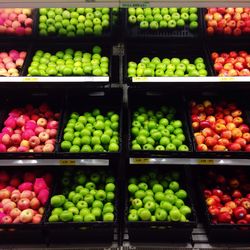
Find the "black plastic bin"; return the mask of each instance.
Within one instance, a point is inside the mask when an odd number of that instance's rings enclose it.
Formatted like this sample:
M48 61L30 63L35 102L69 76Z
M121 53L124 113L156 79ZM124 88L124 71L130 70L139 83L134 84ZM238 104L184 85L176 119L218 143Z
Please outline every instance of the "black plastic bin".
M186 171L188 171L181 167L177 167L159 168L159 166L143 166L142 166L130 168L127 176L126 187L125 219L125 224L128 230L129 240L134 243L139 243L150 242L161 243L165 242L172 243L186 242L190 242L193 229L195 228L197 223L196 216L196 211L195 211L191 195L191 188L189 183L188 183ZM178 171L180 174L180 179L181 187L187 191L188 197L185 204L186 204L192 208L192 213L189 222L161 222L159 221L155 222L141 221L133 222L129 222L127 218L128 214L129 204L129 195L127 190L128 184L128 179L132 176L137 176L141 174L145 174L150 171L154 170L157 169L160 175L164 173L168 173L172 170Z
M17 35L1 34L0 37L0 41L6 42L13 41L13 42L16 41L20 42L29 41L29 42L36 38L36 32L38 20L38 9L32 9L30 18L32 18L33 22L32 28L32 32L31 35L20 35L22 36Z
M194 135L194 131L192 127L191 113L190 106L190 101L196 101L197 103L206 100L211 100L213 104L223 101L231 102L236 103L237 107L242 110L242 116L244 124L250 125L249 109L248 102L248 96L241 91L234 91L234 95L222 89L218 89L216 92L212 90L213 91L194 92L187 94L186 92L186 102L185 106L187 107L188 115L188 121L191 131L191 139L193 140L194 146L195 155L198 157L213 158L225 157L226 158L243 158L250 159L250 152L238 151L197 151L196 147L197 145L195 141Z
M86 222L49 222L48 219L50 215L53 208L50 204L46 212L45 226L48 238L48 243L53 245L54 244L93 244L98 245L98 243L103 245L104 244L110 245L113 242L115 230L118 226L118 210L119 198L118 194L119 190L118 183L118 178L116 165L115 164L105 171L114 175L116 179L115 182L116 186L114 206L115 206L115 220L112 222L107 222L99 221L86 223ZM51 197L57 194L61 194L60 178L62 175L63 170L69 169L67 168L61 168L59 174L57 175L58 179L52 194ZM91 172L105 170L101 167L86 166L83 171ZM70 171L74 172L78 170L75 169Z
M110 21L110 26L104 29L101 35L99 36L98 36L91 34L85 34L82 36L69 37L65 36L61 36L58 34L49 34L46 36L44 36L40 35L39 31L39 27L40 21L39 22L40 14L38 9L37 13L36 32L36 38L40 40L49 41L60 42L65 41L63 42L82 41L97 41L101 39L104 40L104 39L107 40L111 38L113 33L113 16L112 9L110 9L109 18L110 16L109 23Z
M134 24L130 24L128 21L128 10L124 9L123 17L124 19L124 23L125 37L129 39L171 39L175 40L180 39L201 39L202 31L202 13L201 9L198 9L197 16L198 14L198 24L199 24L197 29L192 31L189 27L189 24L185 24L184 28L179 28L177 27L174 29L165 28L163 29L160 28L156 30L148 29L140 29L139 23Z
M25 105L30 104L34 105L35 107L40 105L43 103L48 103L48 104L54 112L59 112L61 115L58 121L59 125L56 138L55 151L51 153L37 152L8 152L0 153L0 159L26 158L30 159L37 158L54 158L57 151L60 129L62 122L62 117L64 106L64 95L62 95L57 91L50 91L46 90L42 91L38 89L39 90L33 91L35 90L30 90L20 96L20 93L18 93L18 90L12 90L9 93L8 89L2 97L6 101L1 105L0 116L0 128L2 129L4 125L4 122L8 116L8 114L12 109L24 107Z
M46 240L47 238L45 229L44 224L46 216L46 210L48 209L49 199L44 207L45 211L42 220L40 224L0 224L0 245L10 246L18 244L46 244ZM16 175L22 175L25 171L34 172L38 173L38 176L46 172L50 172L53 177L53 181L55 180L54 170L49 169L43 170L36 168L23 166L21 170L17 166L9 167L11 166L1 167L0 170L4 170L11 174ZM49 198L53 189L53 183L50 189L50 191Z
M187 58L191 61L198 57L203 57L207 72L208 72L208 76L213 76L213 73L208 54L206 49L200 42L184 43L179 42L174 44L166 43L155 43L152 48L152 43L146 43L142 46L141 44L135 43L130 43L126 48L126 53L124 59L124 80L128 85L133 86L138 86L145 87L143 86L157 87L163 87L168 85L166 84L172 84L175 86L179 83L171 83L171 77L167 77L169 78L168 82L142 82L137 83L132 81L132 77L128 77L128 62L133 61L139 63L143 57L148 57L151 59L154 57L159 57L161 60L165 57L172 58L177 57L181 59ZM179 78L185 81L185 77L181 77ZM200 79L197 77L197 81Z
M113 89L111 90L88 90L80 94L80 95L75 91L69 93L63 120L59 138L59 151L58 155L62 158L95 158L93 159L99 158L112 159L117 158L120 154L122 150L122 123L123 119L122 96L122 89ZM73 112L77 112L81 113L86 112L91 112L95 108L100 108L101 112L107 112L111 110L119 114L119 152L92 152L88 153L80 152L79 153L63 152L60 145L63 140L64 130L69 118L70 114Z
M247 174L249 181L249 171L247 168L243 168L239 166L228 166L223 168L220 166L214 166L212 168L205 166L201 166L201 168L197 169L193 172L195 176L196 183L196 187L198 198L197 202L200 208L200 215L205 227L208 237L209 241L213 243L229 243L227 242L236 243L250 243L250 224L238 224L220 223L216 224L212 223L211 217L209 214L204 195L203 194L204 185L207 181L211 182L211 178L207 176L210 171L216 173L221 174L228 177L237 178L237 171L242 170ZM210 183L210 187L217 188L216 183Z
M96 45L92 43L75 42L73 43L66 43L60 42L51 44L49 41L45 41L42 43L41 41L36 44L32 44L32 46L29 54L28 55L24 68L23 72L23 76L27 76L28 72L28 69L32 62L33 57L36 51L38 50L42 50L45 52L55 53L61 50L64 50L68 48L72 48L74 50L80 50L84 52L88 52L92 53L92 48ZM112 48L110 44L102 43L98 43L98 44L102 49L101 55L103 56L107 56L109 59L109 71L108 73L109 81L105 82L99 82L91 80L90 80L89 84L91 84L91 86L96 85L100 85L100 84L104 85L109 83L112 82L112 59L113 61L112 52ZM89 77L87 76L72 76L72 82L74 82L74 77L82 77L84 80L84 77ZM90 77L94 79L100 77L98 76L92 76Z
M1 43L1 39L0 37L1 47L0 52L5 52L9 53L12 50L17 50L19 52L23 51L27 52L26 56L24 60L23 66L19 69L18 74L19 72L19 76L22 76L25 68L25 66L28 60L29 56L30 47L31 47L29 43L22 41L21 40L18 44L13 42L9 42L3 41ZM0 75L0 77L4 77L2 76ZM2 84L1 82L0 84Z
M240 51L245 51L249 54L250 52L248 44L245 39L244 42L231 42L231 41L225 44L217 43L219 42L212 41L208 43L208 52L209 60L211 65L212 71L214 76L217 76L218 74L215 70L213 64L214 66L214 63L211 56L213 52L222 53L228 53L232 51L234 51L238 53ZM246 68L247 70L247 67L243 67ZM250 34L249 37L250 39Z
M185 105L183 101L183 98L181 94L177 92L171 92L151 91L149 90L147 91L140 89L129 88L128 93L128 143L127 145L130 158L131 157L139 157L143 158L144 157L148 158L157 157L188 157L192 155L193 149L192 139L191 138L186 114L184 109ZM162 105L169 105L175 107L177 112L175 116L177 120L178 119L182 120L184 134L186 138L185 144L189 147L189 151L184 152L178 151L173 151L141 150L132 150L131 146L132 140L131 130L132 120L132 115L136 108L140 106L144 106L153 110L158 111Z
M215 42L217 43L222 41L238 43L236 42L245 42L250 40L250 34L241 34L240 36L236 36L232 34L231 35L219 34L215 32L213 35L209 35L207 32L207 21L205 20L205 16L208 12L207 8L203 8L202 10L201 8L201 22L203 34L202 34L205 39L210 43L211 42Z

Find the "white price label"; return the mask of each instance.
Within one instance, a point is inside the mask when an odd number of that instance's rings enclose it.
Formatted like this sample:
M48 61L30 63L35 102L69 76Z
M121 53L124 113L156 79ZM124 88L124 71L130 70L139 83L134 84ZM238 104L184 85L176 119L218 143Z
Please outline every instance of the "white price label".
M149 2L121 2L120 4L120 8L139 8L137 7L145 8L150 7L150 6Z
M215 164L214 159L198 159L198 164L205 165L214 165Z
M59 164L65 166L69 166L76 165L76 161L74 160L69 160L65 159L63 160L59 160Z

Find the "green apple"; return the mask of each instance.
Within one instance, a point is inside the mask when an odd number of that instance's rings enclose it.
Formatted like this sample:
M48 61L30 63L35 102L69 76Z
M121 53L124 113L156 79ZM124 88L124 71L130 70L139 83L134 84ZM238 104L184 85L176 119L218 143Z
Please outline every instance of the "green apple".
M163 221L167 220L167 213L164 209L158 208L155 213L156 220L159 221Z
M84 218L84 222L95 222L96 220L95 216L93 215L95 214L90 213L88 214L87 214L82 218Z
M65 222L72 221L73 217L73 213L69 211L65 210L60 214L60 216L59 217L61 221Z
M181 212L177 209L172 209L169 213L169 215L171 219L171 221L179 221L181 218Z
M185 205L180 208L180 213L184 215L186 217L190 215L191 213L191 208Z
M142 208L139 215L140 219L144 221L149 221L151 218L151 214L149 210L145 208Z
M128 221L133 222L135 222L139 220L139 218L137 214L129 214L128 217Z

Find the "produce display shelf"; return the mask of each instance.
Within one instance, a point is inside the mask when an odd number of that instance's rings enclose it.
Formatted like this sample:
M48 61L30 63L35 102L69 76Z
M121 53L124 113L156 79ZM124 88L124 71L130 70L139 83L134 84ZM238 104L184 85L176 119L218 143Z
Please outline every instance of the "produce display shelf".
M132 165L142 165L146 164L153 165L215 165L228 166L232 165L232 166L236 165L243 166L249 166L250 164L250 159L234 159L230 158L226 159L226 158L222 159L210 158L163 158L138 158L133 157L129 158L129 163Z
M84 77L0 77L0 82L2 83L6 83L6 82L10 83L25 82L51 82L55 83L70 82L99 82L108 83L110 79L108 76L101 77L97 77L89 76L91 77L86 77L82 76Z
M204 0L197 0L187 1L183 0L173 1L175 0L167 1L152 0L148 1L135 1L127 0L129 1L123 0L120 1L116 0L97 0L99 1L93 0L84 0L86 1L76 0L71 1L65 0L45 0L41 1L37 0L12 0L7 2L4 0L0 0L0 8L9 8L13 7L18 8L16 7L28 8L55 7L65 8L68 7L120 7L124 8L133 7L214 7L215 5L218 7L249 7L249 0L242 0L238 1L234 0L226 1L228 0L219 0L221 1L211 0L206 1Z
M0 166L109 166L109 160L107 159L1 159L0 162Z
M250 83L250 77L219 77L209 76L207 77L132 77L132 83L155 83L174 82L184 83L201 82L211 83L218 82L228 83L235 82L239 82Z

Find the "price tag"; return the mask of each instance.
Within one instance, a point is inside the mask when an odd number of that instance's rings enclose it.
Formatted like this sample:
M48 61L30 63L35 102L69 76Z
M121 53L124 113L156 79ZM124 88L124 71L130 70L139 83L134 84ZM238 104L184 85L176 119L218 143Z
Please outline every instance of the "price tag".
M233 77L220 77L219 80L223 82L229 82L237 80Z
M131 161L132 164L149 164L150 163L150 159L148 158L132 158Z
M137 7L145 8L150 7L150 6L149 2L131 2L133 3L129 2L121 2L120 4L120 8L139 8Z
M35 77L27 77L23 78L23 81L26 82L38 82L39 80L39 78Z
M59 160L59 164L62 165L67 166L76 165L76 161L74 160L69 160L65 159L63 160Z
M134 82L147 82L148 80L148 78L146 77L133 77L132 80Z
M214 165L215 164L214 159L198 159L198 164L205 165Z

